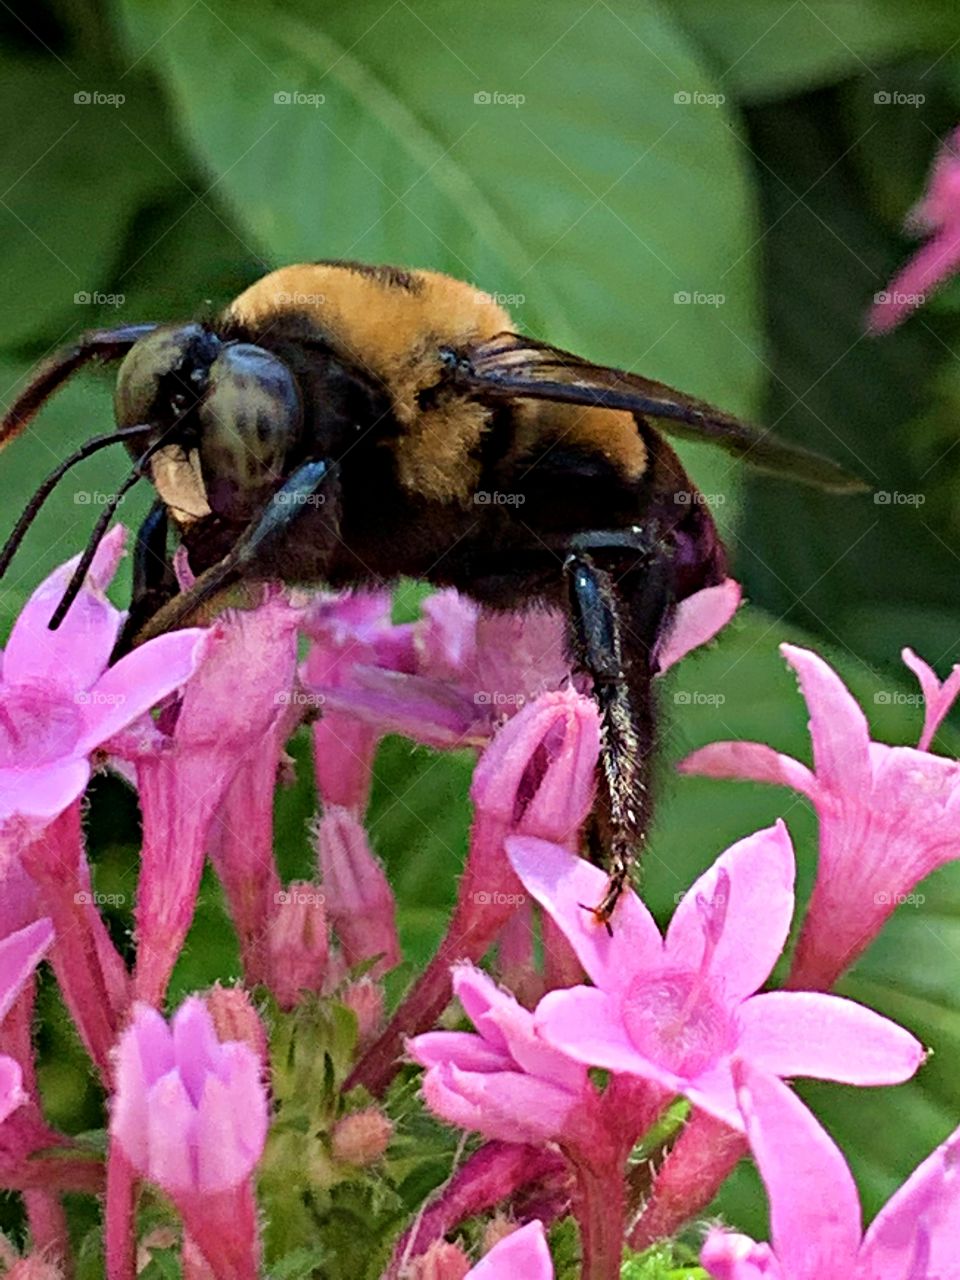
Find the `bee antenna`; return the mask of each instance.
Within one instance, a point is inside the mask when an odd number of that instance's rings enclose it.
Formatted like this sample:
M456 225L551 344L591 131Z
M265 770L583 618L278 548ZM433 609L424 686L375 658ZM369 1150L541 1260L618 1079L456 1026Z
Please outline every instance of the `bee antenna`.
M152 424L140 424L91 438L56 467L45 479L32 496L0 551L0 579L4 575L26 534L49 496L66 473L75 465L105 447L145 434L154 429Z
M115 511L127 493L143 476L145 466L152 456L165 442L162 437L147 448L137 461L134 467L109 498L96 522L75 570L48 624L48 629L57 630L80 591L100 543L104 537Z

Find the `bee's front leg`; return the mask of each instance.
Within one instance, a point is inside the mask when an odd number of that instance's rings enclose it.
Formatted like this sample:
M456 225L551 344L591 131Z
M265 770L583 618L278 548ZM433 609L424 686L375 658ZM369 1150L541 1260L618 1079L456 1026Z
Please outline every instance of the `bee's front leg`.
M577 665L590 676L602 719L600 782L594 838L602 850L610 878L601 902L591 906L598 921L608 925L645 839L652 816L652 780L656 735L656 710L653 684L655 647L670 606L668 565L656 556L641 555L639 576L636 559L625 571L619 557L606 568L596 563L585 536L567 556L564 567L568 582L572 649ZM639 609L634 580L642 579L644 599ZM597 550L603 556L602 535Z
M247 526L227 555L200 575L188 590L178 595L158 611L136 635L134 643L139 644L164 632L208 621L223 608L240 603L252 603L252 598L237 600L236 591L267 581L286 579L285 562L295 560L291 546L292 535L299 533L301 524L309 525L309 536L315 539L320 535L318 509L323 513L323 538L330 542L336 538L338 504L331 500L335 495L336 468L326 460L305 462L293 472L273 495L259 516Z

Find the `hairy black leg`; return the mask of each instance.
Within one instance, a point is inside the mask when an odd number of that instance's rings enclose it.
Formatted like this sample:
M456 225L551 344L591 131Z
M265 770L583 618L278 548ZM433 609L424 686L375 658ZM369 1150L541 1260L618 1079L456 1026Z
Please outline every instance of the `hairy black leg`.
M292 535L300 533L301 522L314 524L307 536L330 538L338 504L327 499L334 497L330 487L336 471L328 461L310 461L299 466L275 493L260 515L245 529L227 555L199 576L191 587L162 607L137 634L134 642L138 644L159 634L206 620L230 590L238 584L259 582L282 577L283 560ZM326 517L325 527L317 527L317 512L322 509ZM319 496L324 489L322 508L311 501Z
M600 567L584 549L570 554L564 564L569 586L572 641L575 661L591 678L602 721L601 783L595 820L591 831L592 857L598 840L605 846L609 880L602 900L593 909L598 920L608 923L648 831L652 810L652 776L656 737L655 697L652 684L655 648L669 607L669 565L663 555L649 554L617 576L616 568Z
M147 621L177 594L177 580L167 551L168 515L164 503L157 499L139 527L134 548L132 570L132 598L127 617L111 656L111 662L115 662L133 647L134 638Z

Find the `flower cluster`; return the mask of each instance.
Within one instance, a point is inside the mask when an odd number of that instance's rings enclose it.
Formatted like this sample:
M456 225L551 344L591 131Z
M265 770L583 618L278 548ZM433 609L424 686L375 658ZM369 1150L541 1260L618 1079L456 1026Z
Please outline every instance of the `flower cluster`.
M819 818L819 871L782 984L771 985L796 917L795 852L785 822L746 835L716 857L661 928L637 892L625 892L607 929L588 908L602 899L606 873L581 856L606 729L599 708L569 666L562 617L548 612L490 617L451 591L429 597L417 622L393 624L386 592L303 599L270 587L254 609L151 641L110 665L122 618L104 594L124 547L122 531L104 539L84 587L58 632L46 626L74 561L57 571L35 592L12 629L0 672L0 1187L22 1193L30 1251L22 1257L0 1239L0 1262L13 1274L64 1275L72 1267L66 1193L102 1194L102 1223L93 1228L109 1280L130 1280L160 1260L195 1280L250 1280L262 1273L424 1280L545 1280L556 1275L616 1280L625 1253L673 1236L707 1205L736 1160L752 1151L772 1205L770 1245L714 1225L702 1242L701 1265L718 1280L952 1276L960 1205L957 1133L927 1159L864 1233L857 1191L844 1159L788 1082L803 1076L863 1089L901 1084L923 1067L926 1047L907 1029L830 989L881 930L895 904L934 868L960 855L960 765L929 750L960 686L958 669L944 683L909 649L903 658L922 686L927 716L917 748L875 743L859 705L824 659L802 648L783 646L810 712L813 769L759 742L713 742L682 762L681 773L775 782L807 797ZM385 1015L406 965L391 882L374 853L366 820L379 741L396 732L434 748L472 750L472 826L455 908L431 959ZM61 1134L46 1121L32 1033L37 968L45 958L107 1098L104 1144ZM131 951L121 952L103 916L85 845L83 800L93 772L109 769L135 793L142 824ZM310 737L319 813L311 825L313 872L284 882L274 824L274 791L296 768L286 749L301 726ZM208 859L237 937L238 970L212 989L187 995L175 973L188 948ZM737 611L740 589L729 581L682 602L654 655L661 673L715 635ZM470 1136L438 1187L444 1125ZM415 1145L430 1130L435 1144L427 1173ZM380 1236L357 1232L357 1215L378 1216Z

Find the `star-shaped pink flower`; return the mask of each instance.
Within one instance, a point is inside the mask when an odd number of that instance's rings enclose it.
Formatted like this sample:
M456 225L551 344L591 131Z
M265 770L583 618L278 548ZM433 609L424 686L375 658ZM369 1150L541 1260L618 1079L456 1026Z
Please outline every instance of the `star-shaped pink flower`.
M633 892L625 894L608 933L582 905L597 901L605 881L604 872L558 846L523 836L507 840L508 854L521 881L563 930L595 987L580 986L548 993L536 1009L535 1028L552 1047L584 1064L642 1077L686 1097L696 1106L734 1127L743 1128L730 1067L736 1055L775 1075L823 1078L861 1085L891 1084L910 1078L924 1057L921 1045L910 1033L853 1001L810 992L757 993L771 971L786 941L794 906L794 854L785 826L781 823L737 842L685 894L663 938L647 908Z
M746 1131L770 1201L772 1246L716 1227L711 1230L701 1252L701 1263L716 1280L955 1280L960 1276L957 1242L960 1237L960 1128L928 1157L893 1196L863 1234L858 1191L844 1157L807 1108L784 1083L742 1062L733 1067Z
M790 986L827 989L849 967L916 883L941 864L960 855L960 763L911 747L894 747L873 741L865 715L838 675L816 653L785 644L780 650L797 674L810 714L814 770L765 744L733 741L713 743L695 752L678 766L683 773L775 783L793 788L812 800L821 826L817 877L790 978ZM922 743L927 746L957 691L958 680L954 674L941 686L931 670L908 650L904 658L921 679L927 697L926 720Z
M3 656L0 677L0 861L46 826L82 794L90 778L90 753L188 680L199 660L204 632L192 628L156 638L108 668L107 664L124 617L103 594L122 555L125 530L118 525L101 543L84 586L58 630L50 631L47 624L77 564L78 556L57 569L34 592L16 620Z

